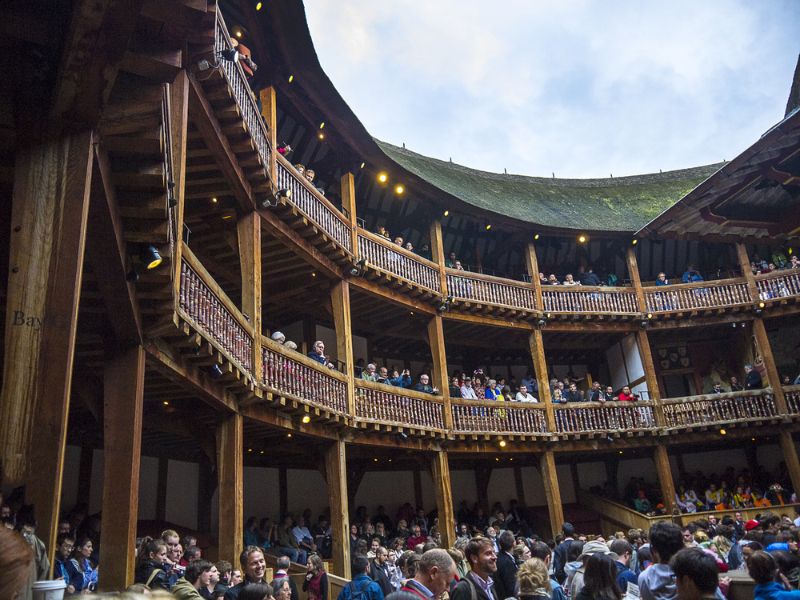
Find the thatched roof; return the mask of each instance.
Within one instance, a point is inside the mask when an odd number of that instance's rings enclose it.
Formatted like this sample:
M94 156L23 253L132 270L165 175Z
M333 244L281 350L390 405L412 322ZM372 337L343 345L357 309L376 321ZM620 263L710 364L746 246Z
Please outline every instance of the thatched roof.
M477 170L418 154L409 150L376 140L378 145L388 158L433 186L473 206L532 224L547 227L581 230L634 232L664 211L720 168L723 164L717 164L653 174L596 179L562 179L500 174Z

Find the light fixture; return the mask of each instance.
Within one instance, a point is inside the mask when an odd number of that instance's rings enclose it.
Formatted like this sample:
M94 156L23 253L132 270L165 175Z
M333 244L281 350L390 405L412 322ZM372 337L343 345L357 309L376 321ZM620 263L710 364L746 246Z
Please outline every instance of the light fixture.
M324 140L325 138L325 134L323 132L319 132L318 135L318 139L320 140Z
M637 245L638 243L638 239L634 238L631 243L633 244L631 245Z
M546 326L547 322L547 319L543 316L537 320L537 325L540 329Z
M378 462L378 458L373 458L373 462L377 463Z
M723 428L722 427L719 431L720 435L724 435L723 436L727 434L727 431Z
M394 189L395 194L399 196L399 195L403 195L405 191L405 187L401 184L397 184Z
M648 327L649 321L646 319L642 319L640 322L640 326L642 329L646 329Z
M240 30L238 30L235 32L235 36L240 39L243 37L243 32Z
M215 204L218 203L218 198L216 197L212 197L211 200L211 202Z
M253 451L253 449L252 448L248 448L248 453L252 453Z
M653 317L653 313L649 312L646 315L647 319L652 319Z
M169 401L167 400L165 400L161 403L165 406L169 406Z
M756 316L760 316L763 312L764 306L765 308L765 303L762 301L753 307L753 311Z
M487 224L485 227L485 228L487 231L491 230L491 224Z
M758 304L758 307L763 309L766 305L764 301L760 301Z
M388 174L385 172L379 172L377 176L377 181L380 183L385 184L388 180Z
M261 2L257 2L255 7L256 11L260 11L262 9L263 5L263 3Z
M408 440L408 434L405 434L407 433L401 431L397 433L397 438L402 441L404 441Z
M360 169L363 169L365 166L365 162L362 162L360 165Z
M449 210L445 210L443 214L444 217L448 217L449 215Z
M141 248L139 256L146 269L151 270L156 268L162 264L163 260L157 248L153 245L146 245Z
M222 370L218 364L215 364L211 366L210 370L210 374L213 380L214 379L219 379L223 374Z
M294 75L290 75L288 79L288 83L290 84L292 83L294 79Z
M290 432L288 433L287 434L287 438L292 438L292 433Z
M536 233L533 237L533 238L535 241L539 239L540 235L541 234Z
M232 48L227 48L229 49L222 50L218 53L220 58L227 61L236 63L239 59L240 55L236 49Z
M308 415L304 415L302 418L302 423L307 424L311 422L311 417Z
M365 268L366 260L363 258L354 263L350 270L350 274L353 276L359 276L363 274Z
M499 442L499 446L502 448L504 448L507 446L507 442L504 440L500 440Z
M320 129L324 129L325 125L325 122L324 121L320 123L319 128Z
M312 278L316 278L317 274L316 276L316 272L312 272L311 275Z
M788 254L791 255L793 254L793 249L794 248L790 247L788 249Z
M577 240L579 243L584 244L588 241L588 237L586 235L582 234L578 236Z

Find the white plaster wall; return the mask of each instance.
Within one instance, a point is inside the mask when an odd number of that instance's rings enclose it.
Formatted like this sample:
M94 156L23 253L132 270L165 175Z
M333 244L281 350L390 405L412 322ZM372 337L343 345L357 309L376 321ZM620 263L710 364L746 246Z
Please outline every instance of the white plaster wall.
M621 346L619 344L615 344L606 350L606 359L611 379L611 384L616 391L628 383L627 375L625 367L624 358Z
M780 446L776 444L771 444L758 447L757 458L759 465L763 467L772 473L776 473L779 465L784 459ZM742 466L746 466L745 462Z
M337 340L335 330L321 325L316 325L316 339L324 341L325 347L325 354L329 356L333 359L338 359L337 352Z
M642 478L651 483L657 483L657 475L654 462L651 458L645 458L625 459L622 456L618 468L618 482L620 487L620 491L624 490L632 477Z
M588 489L594 486L601 486L607 481L605 463L603 462L594 462L590 463L582 463L578 465L578 475L581 488Z
M568 504L576 502L575 491L571 474L570 465L567 464L557 465L557 474L560 490L562 502L564 504Z
M316 470L295 470L287 469L288 489L287 498L289 510L296 515L301 514L306 508L310 508L314 519L330 504L327 484L321 473Z
M155 457L143 456L140 462L139 493L138 495L139 503L139 513L138 518L141 520L154 520L156 516L159 459Z
M544 490L543 480L538 469L532 466L522 467L523 486L527 506L542 506L546 505L546 498Z
M629 381L630 382L635 381L645 376L644 368L643 367L635 334L629 334L621 340L622 351L624 355Z
M182 526L192 529L197 529L197 504L198 496L199 464L181 461L169 460L168 469L165 516L167 521Z
M245 519L253 515L259 518L267 516L274 518L278 516L279 508L279 477L277 468L266 468L244 467L244 489L243 493L244 501L244 513ZM211 514L215 515L212 520L216 522L216 507ZM215 493L214 499L219 496Z
M743 449L733 446L724 450L717 450L698 453L687 454L683 454L683 461L686 469L690 474L699 471L708 476L714 473L721 475L724 470L729 466L739 469L747 466L746 456ZM677 476L677 469L672 475Z
M477 492L475 474L474 470L451 470L451 484L454 507L457 510L462 501L467 501L470 509L477 500Z
M354 513L356 506L365 505L370 513L380 505L385 506L387 513L394 519L398 508L406 502L415 505L413 475L411 471L392 472L384 471L371 471L364 474L355 497L354 505L349 508ZM388 495L387 490L392 490Z

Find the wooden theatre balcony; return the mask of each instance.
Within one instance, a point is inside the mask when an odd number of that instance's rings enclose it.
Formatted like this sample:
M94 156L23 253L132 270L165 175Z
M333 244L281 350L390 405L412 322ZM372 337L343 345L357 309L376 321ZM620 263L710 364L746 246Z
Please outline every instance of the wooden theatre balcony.
M389 385L356 379L355 384L355 415L359 427L380 431L382 426L390 430L418 432L424 434L444 433L445 428L443 416L444 410L444 400L442 396L437 396Z
M626 436L643 435L645 431L653 430L657 426L652 403L646 401L628 402L611 401L603 403L587 402L555 405L555 417L558 433L581 436L588 434L617 434Z
M745 309L751 307L754 301L749 292L746 281L742 278L737 278L653 287L645 287L644 291L648 311L655 314L669 316L678 316L688 313L698 313L715 311L719 309Z
M766 389L666 399L662 401L665 421L664 425L667 431L672 432L690 429L716 427L723 425L730 427L777 422L781 420L770 387Z
M544 405L540 403L501 402L452 399L451 406L453 425L453 433L464 438L466 433L475 436L479 434L501 434L539 437L548 435Z
M366 276L371 279L378 279L395 288L400 288L415 296L421 295L431 298L441 294L441 283L438 265L380 236L359 228L358 233L358 256L365 261Z
M614 316L622 318L629 318L640 314L637 304L635 291L631 288L620 288L601 286L553 286L547 285L542 288L544 310L557 318L568 317L572 315L593 315Z
M532 285L523 282L456 269L446 269L448 294L452 297L455 308L472 312L502 317L531 318L536 309L534 291Z

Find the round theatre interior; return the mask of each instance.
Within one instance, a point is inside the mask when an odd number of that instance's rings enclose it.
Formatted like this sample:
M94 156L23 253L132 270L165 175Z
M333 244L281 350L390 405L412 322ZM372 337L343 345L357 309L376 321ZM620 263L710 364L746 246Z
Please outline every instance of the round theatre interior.
M793 255L800 227L800 71L787 74L788 107L776 124L731 161L670 172L604 179L577 180L490 173L435 159L373 139L319 66L300 0L255 1L155 0L128 3L32 0L9 3L3 35L6 84L0 93L0 223L0 308L3 314L0 456L3 491L35 506L39 535L52 553L59 517L78 506L98 516L104 587L117 589L132 581L135 538L170 526L200 534L208 555L233 561L241 549L246 518L329 513L333 539L330 568L336 575L349 576L349 519L361 505L372 515L381 504L391 516L406 502L437 514L443 543L452 544L459 507L519 501L533 530L548 539L567 518L584 531L612 531L655 521L623 502L630 478L646 479L670 513L683 474L767 469L800 490L799 419L800 270L786 267L755 274L750 263ZM451 375L480 369L511 381L538 380L537 403L468 400L449 392ZM584 392L595 382L638 395L637 402L555 402L548 381L573 377ZM364 380L356 374L368 363L430 376L433 393ZM745 363L756 364L764 383L759 389L708 394L714 382L743 376ZM549 285L549 274L597 275L597 285ZM248 46L259 68L253 73L232 50L234 39ZM680 282L689 264L703 275L703 282ZM321 340L328 365L307 356ZM280 330L296 349L271 339ZM315 171L313 183L296 165ZM663 271L671 285L654 284Z

